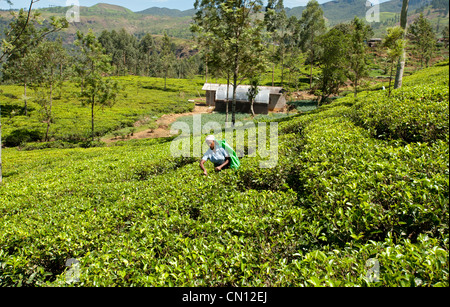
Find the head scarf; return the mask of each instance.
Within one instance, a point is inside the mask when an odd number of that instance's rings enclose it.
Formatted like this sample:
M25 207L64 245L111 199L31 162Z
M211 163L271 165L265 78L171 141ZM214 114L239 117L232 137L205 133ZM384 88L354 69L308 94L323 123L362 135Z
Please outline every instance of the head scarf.
M207 135L206 142L207 142L211 143L216 141L215 137L212 135L208 136Z
M209 147L210 145L210 144L214 142L215 145L214 150L215 152L218 147L219 149L219 146L217 142L217 141L213 135L209 135L208 137L207 135L206 142L208 145Z

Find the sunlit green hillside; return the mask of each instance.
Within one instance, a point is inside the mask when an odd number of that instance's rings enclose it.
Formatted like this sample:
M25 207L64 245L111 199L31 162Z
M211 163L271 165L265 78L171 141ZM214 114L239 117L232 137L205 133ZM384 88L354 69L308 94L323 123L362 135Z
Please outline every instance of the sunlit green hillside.
M403 88L394 91L390 99L382 89L361 93L358 98L346 97L311 112L278 120L279 148L269 157L278 164L273 168L261 168L262 155L242 157L239 171L231 170L216 174L208 163L209 177L203 177L196 158L176 158L171 155L172 142L165 139L124 142L112 147L38 150L27 152L11 148L3 150L4 182L0 187L0 286L287 286L449 286L449 168L449 70L448 65L426 69L406 78ZM76 275L65 265L70 258L79 261L79 270ZM375 276L371 274L375 262L379 266ZM179 96L181 86L172 95Z

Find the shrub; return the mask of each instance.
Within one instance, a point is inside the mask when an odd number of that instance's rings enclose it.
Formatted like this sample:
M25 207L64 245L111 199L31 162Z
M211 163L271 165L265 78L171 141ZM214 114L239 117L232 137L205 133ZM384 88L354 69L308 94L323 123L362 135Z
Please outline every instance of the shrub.
M35 130L30 130L26 128L21 128L15 130L8 135L4 140L4 145L8 147L16 147L24 143L40 141L42 139L43 135L41 131Z
M410 87L401 91L395 91L390 99L383 92L366 97L356 103L352 115L352 117L356 124L368 129L373 137L384 139L400 139L406 142L432 142L439 139L444 140L448 139L449 134L448 83L447 84L429 85L424 84Z

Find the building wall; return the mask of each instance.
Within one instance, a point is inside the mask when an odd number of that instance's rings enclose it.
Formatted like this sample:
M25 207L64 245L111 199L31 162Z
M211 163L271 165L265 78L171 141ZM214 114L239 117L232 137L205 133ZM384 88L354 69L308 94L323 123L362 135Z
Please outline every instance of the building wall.
M281 110L285 108L286 106L286 98L282 95L275 94L271 94L270 96L269 109L271 111L277 110Z
M281 93L281 89L275 88L269 88L273 92L269 96L269 104L263 103L255 103L255 107L255 111L259 114L268 114L269 111L279 111L284 110L287 104L285 96ZM218 101L216 101L216 91L213 86L206 87L205 85L204 89L206 92L206 104L209 106L217 106ZM249 102L241 101L238 102L238 112L246 113L250 113L250 106ZM216 111L221 112L225 112L225 104L222 99L221 105L216 108ZM266 87L263 87L264 90L267 90ZM258 108L257 112L256 108Z
M207 106L215 106L215 96L216 92L214 91L206 91L206 102Z
M237 101L236 104L236 112L239 113L251 113L251 104L247 102L243 102ZM262 104L256 103L255 102L254 107L255 114L262 114L267 115L269 112L268 105L266 104ZM226 103L223 101L216 101L216 105L215 111L220 112L226 112ZM230 101L229 104L229 113L233 112L232 111L232 101Z

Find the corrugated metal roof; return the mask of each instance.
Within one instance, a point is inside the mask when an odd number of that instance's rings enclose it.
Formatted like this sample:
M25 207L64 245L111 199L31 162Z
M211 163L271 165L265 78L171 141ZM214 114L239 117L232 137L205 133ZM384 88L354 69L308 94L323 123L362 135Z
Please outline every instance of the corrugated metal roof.
M269 104L270 100L270 95L275 94L282 95L283 87L277 87L259 86L259 93L256 97L254 102L259 103ZM206 83L201 90L210 91L216 91L216 100L226 100L227 96L227 85L221 84L214 84ZM239 85L236 91L236 99L239 101L248 101L248 97L247 94L251 86L247 85ZM231 99L233 98L233 85L229 85L228 98Z
M202 89L204 91L216 91L217 89L220 85L221 84L217 84L205 83Z

